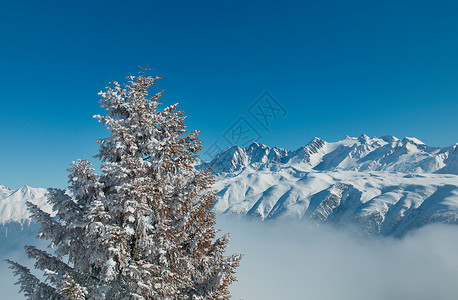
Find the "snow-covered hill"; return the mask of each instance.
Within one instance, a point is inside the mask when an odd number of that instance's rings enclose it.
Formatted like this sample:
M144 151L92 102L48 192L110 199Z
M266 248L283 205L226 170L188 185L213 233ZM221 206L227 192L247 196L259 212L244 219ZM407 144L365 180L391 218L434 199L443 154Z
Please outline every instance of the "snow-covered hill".
M450 147L430 147L415 138L398 139L392 136L386 136L379 138L362 135L358 138L348 137L336 143L328 143L316 137L309 144L294 151L269 147L265 145L254 143L245 148L234 146L223 151L210 162L200 164L197 168L211 167L217 178L215 187L219 192L219 198L213 209L219 214L237 214L253 216L263 219L272 219L283 218L308 220L314 223L334 223L350 225L356 225L372 235L401 235L410 230L431 222L458 223L458 143Z

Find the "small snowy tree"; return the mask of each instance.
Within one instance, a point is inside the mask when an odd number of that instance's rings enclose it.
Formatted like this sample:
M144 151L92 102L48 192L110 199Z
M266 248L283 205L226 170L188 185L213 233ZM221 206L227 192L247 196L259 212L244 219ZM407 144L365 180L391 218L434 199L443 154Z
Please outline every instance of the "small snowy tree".
M228 285L235 280L234 273L242 255L223 256L229 241L228 234L216 239L215 216L211 209L216 197L214 191L210 190L213 180L208 170L196 171L193 166L201 146L197 131L188 132L184 123L185 113L177 110L177 103L159 111L161 92L149 97L148 90L155 85L159 77L146 76L145 71L136 76L128 76L126 84L112 83L101 95L101 105L108 113L104 116L95 116L110 132L110 137L98 141L101 147L97 156L102 161L101 176L96 175L89 162L82 160L75 161L69 170L70 194L56 189L49 190L48 198L57 213L55 219L33 204L27 203L34 219L42 225L39 236L50 240L50 247L55 248L54 255L30 246L26 247L28 255L36 260L35 267L45 272L46 282L39 281L27 268L9 260L11 267L19 277L21 289L29 299L226 299L230 297Z

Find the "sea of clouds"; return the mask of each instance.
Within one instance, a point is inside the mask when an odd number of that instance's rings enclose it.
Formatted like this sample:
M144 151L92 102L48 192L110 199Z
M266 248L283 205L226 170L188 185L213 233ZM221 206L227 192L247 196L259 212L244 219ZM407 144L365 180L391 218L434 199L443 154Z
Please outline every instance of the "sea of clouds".
M315 227L300 223L263 222L236 217L218 217L216 226L222 229L221 234L231 232L231 242L227 253L244 253L241 265L237 270L238 281L231 286L232 299L267 299L360 300L433 299L458 299L458 226L430 225L414 231L400 239L384 237L369 238L353 230L325 226ZM23 244L37 244L33 233L10 233L6 239L3 232L0 238L0 281L1 299L24 299L23 295L18 293L19 287L14 285L15 279L2 259L10 258L26 264L32 268L33 262L27 259L22 250ZM45 248L45 243L40 241L41 246Z
M217 225L225 232L230 232L232 237L229 252L243 253L244 257L237 273L238 282L234 283L231 288L233 299L273 299L356 300L437 299L458 299L458 226L430 225L414 231L400 239L384 237L369 238L353 230L325 226L315 227L299 223L289 223L249 221L239 218L219 217Z

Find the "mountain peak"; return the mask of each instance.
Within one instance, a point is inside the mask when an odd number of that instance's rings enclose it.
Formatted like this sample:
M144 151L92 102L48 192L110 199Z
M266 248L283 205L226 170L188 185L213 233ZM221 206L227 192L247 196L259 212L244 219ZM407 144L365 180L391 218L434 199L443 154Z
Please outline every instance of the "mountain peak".
M270 147L264 144L259 143L255 141L250 144L250 145L243 149L246 151L248 151L256 149L263 149L270 148Z
M370 139L370 137L365 134L361 134L358 138L358 140L359 142L365 144L363 143L367 143Z
M416 138L412 137L406 137L401 141L405 142L409 142L412 143L416 145L426 145L423 142Z
M316 143L320 143L318 144L325 143L325 141L318 137L313 137L309 143L309 144Z
M310 153L310 154L317 153L326 143L325 141L317 137L315 137L307 144L306 148L308 148Z
M27 185L22 185L19 189L19 190L24 191L26 191L30 189L31 188Z
M385 135L381 137L380 138L386 142L391 143L395 142L399 140L397 137L390 135Z

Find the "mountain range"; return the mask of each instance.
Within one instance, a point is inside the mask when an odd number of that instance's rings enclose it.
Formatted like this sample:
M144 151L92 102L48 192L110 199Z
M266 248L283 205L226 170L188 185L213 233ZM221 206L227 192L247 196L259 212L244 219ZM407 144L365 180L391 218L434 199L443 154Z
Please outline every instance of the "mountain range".
M329 143L314 137L310 143L296 150L290 150L253 143L244 149L236 146L225 149L209 162L199 161L197 169L210 168L216 178L214 187L218 192L218 197L213 209L218 214L233 214L268 220L295 220L315 224L326 223L358 227L369 235L386 235L401 236L413 229L435 222L454 224L458 223L458 144L447 147L430 147L415 138L399 139L393 136L373 137L362 135L357 138L347 137L339 142ZM25 202L30 200L51 214L51 208L46 201L46 189L23 186L16 191L0 185L0 224L6 234L9 229L28 225L30 221Z
M216 178L215 188L218 192L218 199L213 210L218 214L234 214L251 216L265 220L285 218L301 220L316 224L327 223L356 226L370 235L390 235L401 236L410 230L426 224L436 222L454 224L458 223L458 144L447 147L430 147L417 139L408 137L400 139L393 136L369 137L364 134L357 138L348 137L335 143L329 143L315 137L305 146L293 151L275 147L270 147L255 142L245 148L234 146L219 153L212 161L199 164L196 168L211 168Z

